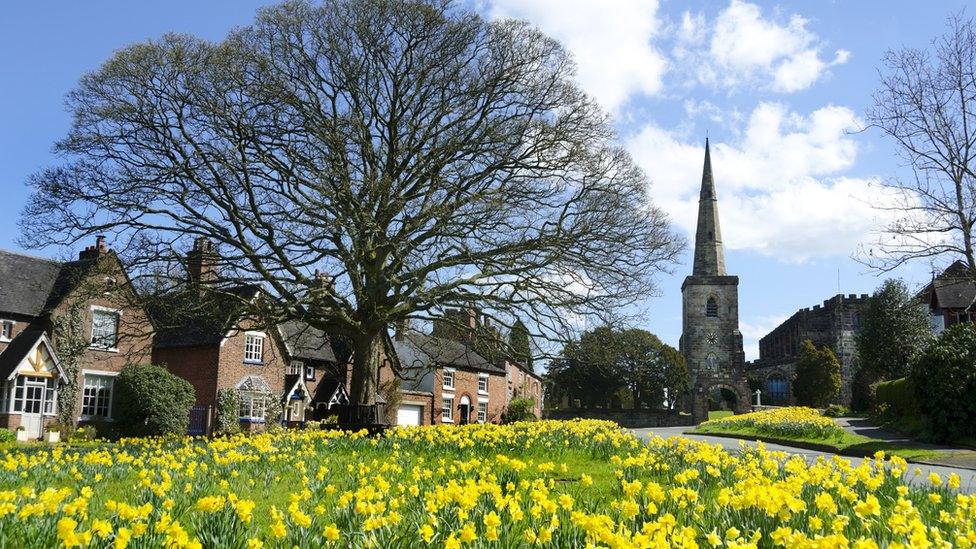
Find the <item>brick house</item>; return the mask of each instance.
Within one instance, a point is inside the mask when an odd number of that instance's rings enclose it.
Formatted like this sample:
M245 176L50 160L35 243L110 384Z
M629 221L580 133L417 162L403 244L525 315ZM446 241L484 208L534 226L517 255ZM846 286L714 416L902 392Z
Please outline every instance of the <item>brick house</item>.
M527 398L532 400L534 405L533 410L536 417L542 417L543 399L543 381L541 376L537 374L533 370L522 363L507 359L502 362L506 373L506 403L515 398Z
M62 262L7 252L0 252L0 426L14 429L23 425L30 438L39 438L47 425L54 421L59 407L73 406L81 424L112 419L112 398L115 378L126 364L150 362L152 327L144 310L136 305L131 284L115 253L105 247L104 237L97 237L95 246L86 247L75 261ZM70 403L59 401L59 394L68 380L66 370L70 357L58 357L58 337L76 337L77 355L76 400ZM73 331L77 336L67 336L65 330ZM60 323L64 330L55 330Z
M928 308L931 316L931 326L934 333L940 333L950 326L961 322L976 322L976 283L963 261L956 261L937 276L917 294L917 299Z
M397 425L457 424L498 422L508 402L506 394L506 373L504 368L494 364L462 342L446 338L433 336L413 329L397 331L393 344L401 365L401 390L403 396L397 415ZM381 371L381 380L392 373L383 374L384 367Z
M306 411L320 404L343 398L345 388L331 382L341 379L329 338L301 322L289 322L268 328L246 316L247 304L261 298L261 289L256 285L221 286L216 271L218 259L209 241L200 237L187 255L188 284L159 299L153 306L153 315L158 327L153 347L153 361L166 366L169 371L191 383L196 396L195 407L191 414L191 434L209 433L219 390L228 388L236 391L240 400L239 419L245 428L254 429L265 425L267 411L275 399L282 408L282 420L290 425L300 424L306 420ZM325 387L333 390L325 396Z

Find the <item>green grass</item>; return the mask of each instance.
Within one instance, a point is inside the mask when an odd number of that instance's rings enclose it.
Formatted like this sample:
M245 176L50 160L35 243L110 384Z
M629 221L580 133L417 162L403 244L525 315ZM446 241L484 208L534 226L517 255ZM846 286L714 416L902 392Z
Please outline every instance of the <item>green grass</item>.
M708 419L711 420L718 419L726 417L733 415L733 412L729 410L718 410L714 411L708 411Z
M701 424L691 432L698 434L715 434L760 440L790 442L822 446L824 450L846 455L870 456L878 451L883 451L890 455L896 455L907 460L924 460L935 459L939 457L940 452L931 450L915 448L891 443L845 432L841 434L825 438L804 436L790 436L780 435L772 436L750 427L732 427Z

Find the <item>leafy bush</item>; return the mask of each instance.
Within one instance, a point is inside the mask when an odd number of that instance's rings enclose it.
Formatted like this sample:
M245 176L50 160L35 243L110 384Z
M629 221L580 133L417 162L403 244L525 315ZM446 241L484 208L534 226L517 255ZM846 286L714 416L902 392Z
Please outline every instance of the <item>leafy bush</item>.
M91 441L97 439L97 431L95 426L91 425L81 425L70 434L69 440L76 441Z
M824 416L833 418L840 417L845 417L851 415L851 410L844 406L839 405L835 404L832 404L826 408L823 413Z
M12 430L6 429L0 429L0 444L13 442L16 440L16 436Z
M231 435L240 432L240 400L236 391L230 388L223 388L217 391L216 410L216 415L214 427L214 433L217 435Z
M915 363L909 378L914 385L919 409L930 419L933 437L940 441L954 440L959 438L976 436L976 323L964 323L952 326L942 333L938 339L924 351Z
M874 391L876 404L877 407L885 406L885 413L898 418L912 418L920 416L921 412L918 406L918 401L913 383L910 378L900 378L895 380L876 383Z
M506 409L502 414L501 419L502 423L511 423L521 421L529 421L538 419L534 412L535 403L532 398L513 398Z
M172 374L162 367L150 364L125 365L115 382L115 395L113 407L120 433L127 436L140 436L174 434L185 434L188 426L189 412L195 400L193 387L187 381Z

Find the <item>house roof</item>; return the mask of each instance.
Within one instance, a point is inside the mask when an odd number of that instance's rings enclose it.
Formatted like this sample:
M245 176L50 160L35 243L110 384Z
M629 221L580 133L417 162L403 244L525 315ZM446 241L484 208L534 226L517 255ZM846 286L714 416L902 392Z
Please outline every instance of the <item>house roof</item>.
M154 299L147 308L157 328L154 346L158 348L191 347L197 346L218 345L229 330L239 321L244 309L244 303L257 295L260 289L252 284L228 288L224 288L202 297L190 288L184 288L176 292Z
M31 316L39 316L45 311L57 306L90 268L96 263L93 259L63 262L0 250L0 313L6 313Z
M463 343L455 340L437 337L414 330L404 332L401 337L394 341L394 348L401 360L403 368L427 367L433 364L497 373L505 373L504 368L493 363Z
M956 261L938 276L919 293L920 297L925 296L930 304L934 298L940 308L953 309L966 309L973 306L976 301L976 281L969 277L966 265L961 261Z
M294 320L281 323L278 327L287 350L291 357L333 362L337 361L336 356L332 348L330 339L322 330L313 327L302 321Z

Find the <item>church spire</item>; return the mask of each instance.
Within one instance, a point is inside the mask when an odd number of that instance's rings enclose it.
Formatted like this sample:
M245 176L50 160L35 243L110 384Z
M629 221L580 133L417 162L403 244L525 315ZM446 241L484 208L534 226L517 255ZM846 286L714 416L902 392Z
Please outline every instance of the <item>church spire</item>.
M693 276L726 276L725 262L718 215L718 207L712 172L708 139L706 137L704 164L700 195L693 270Z

